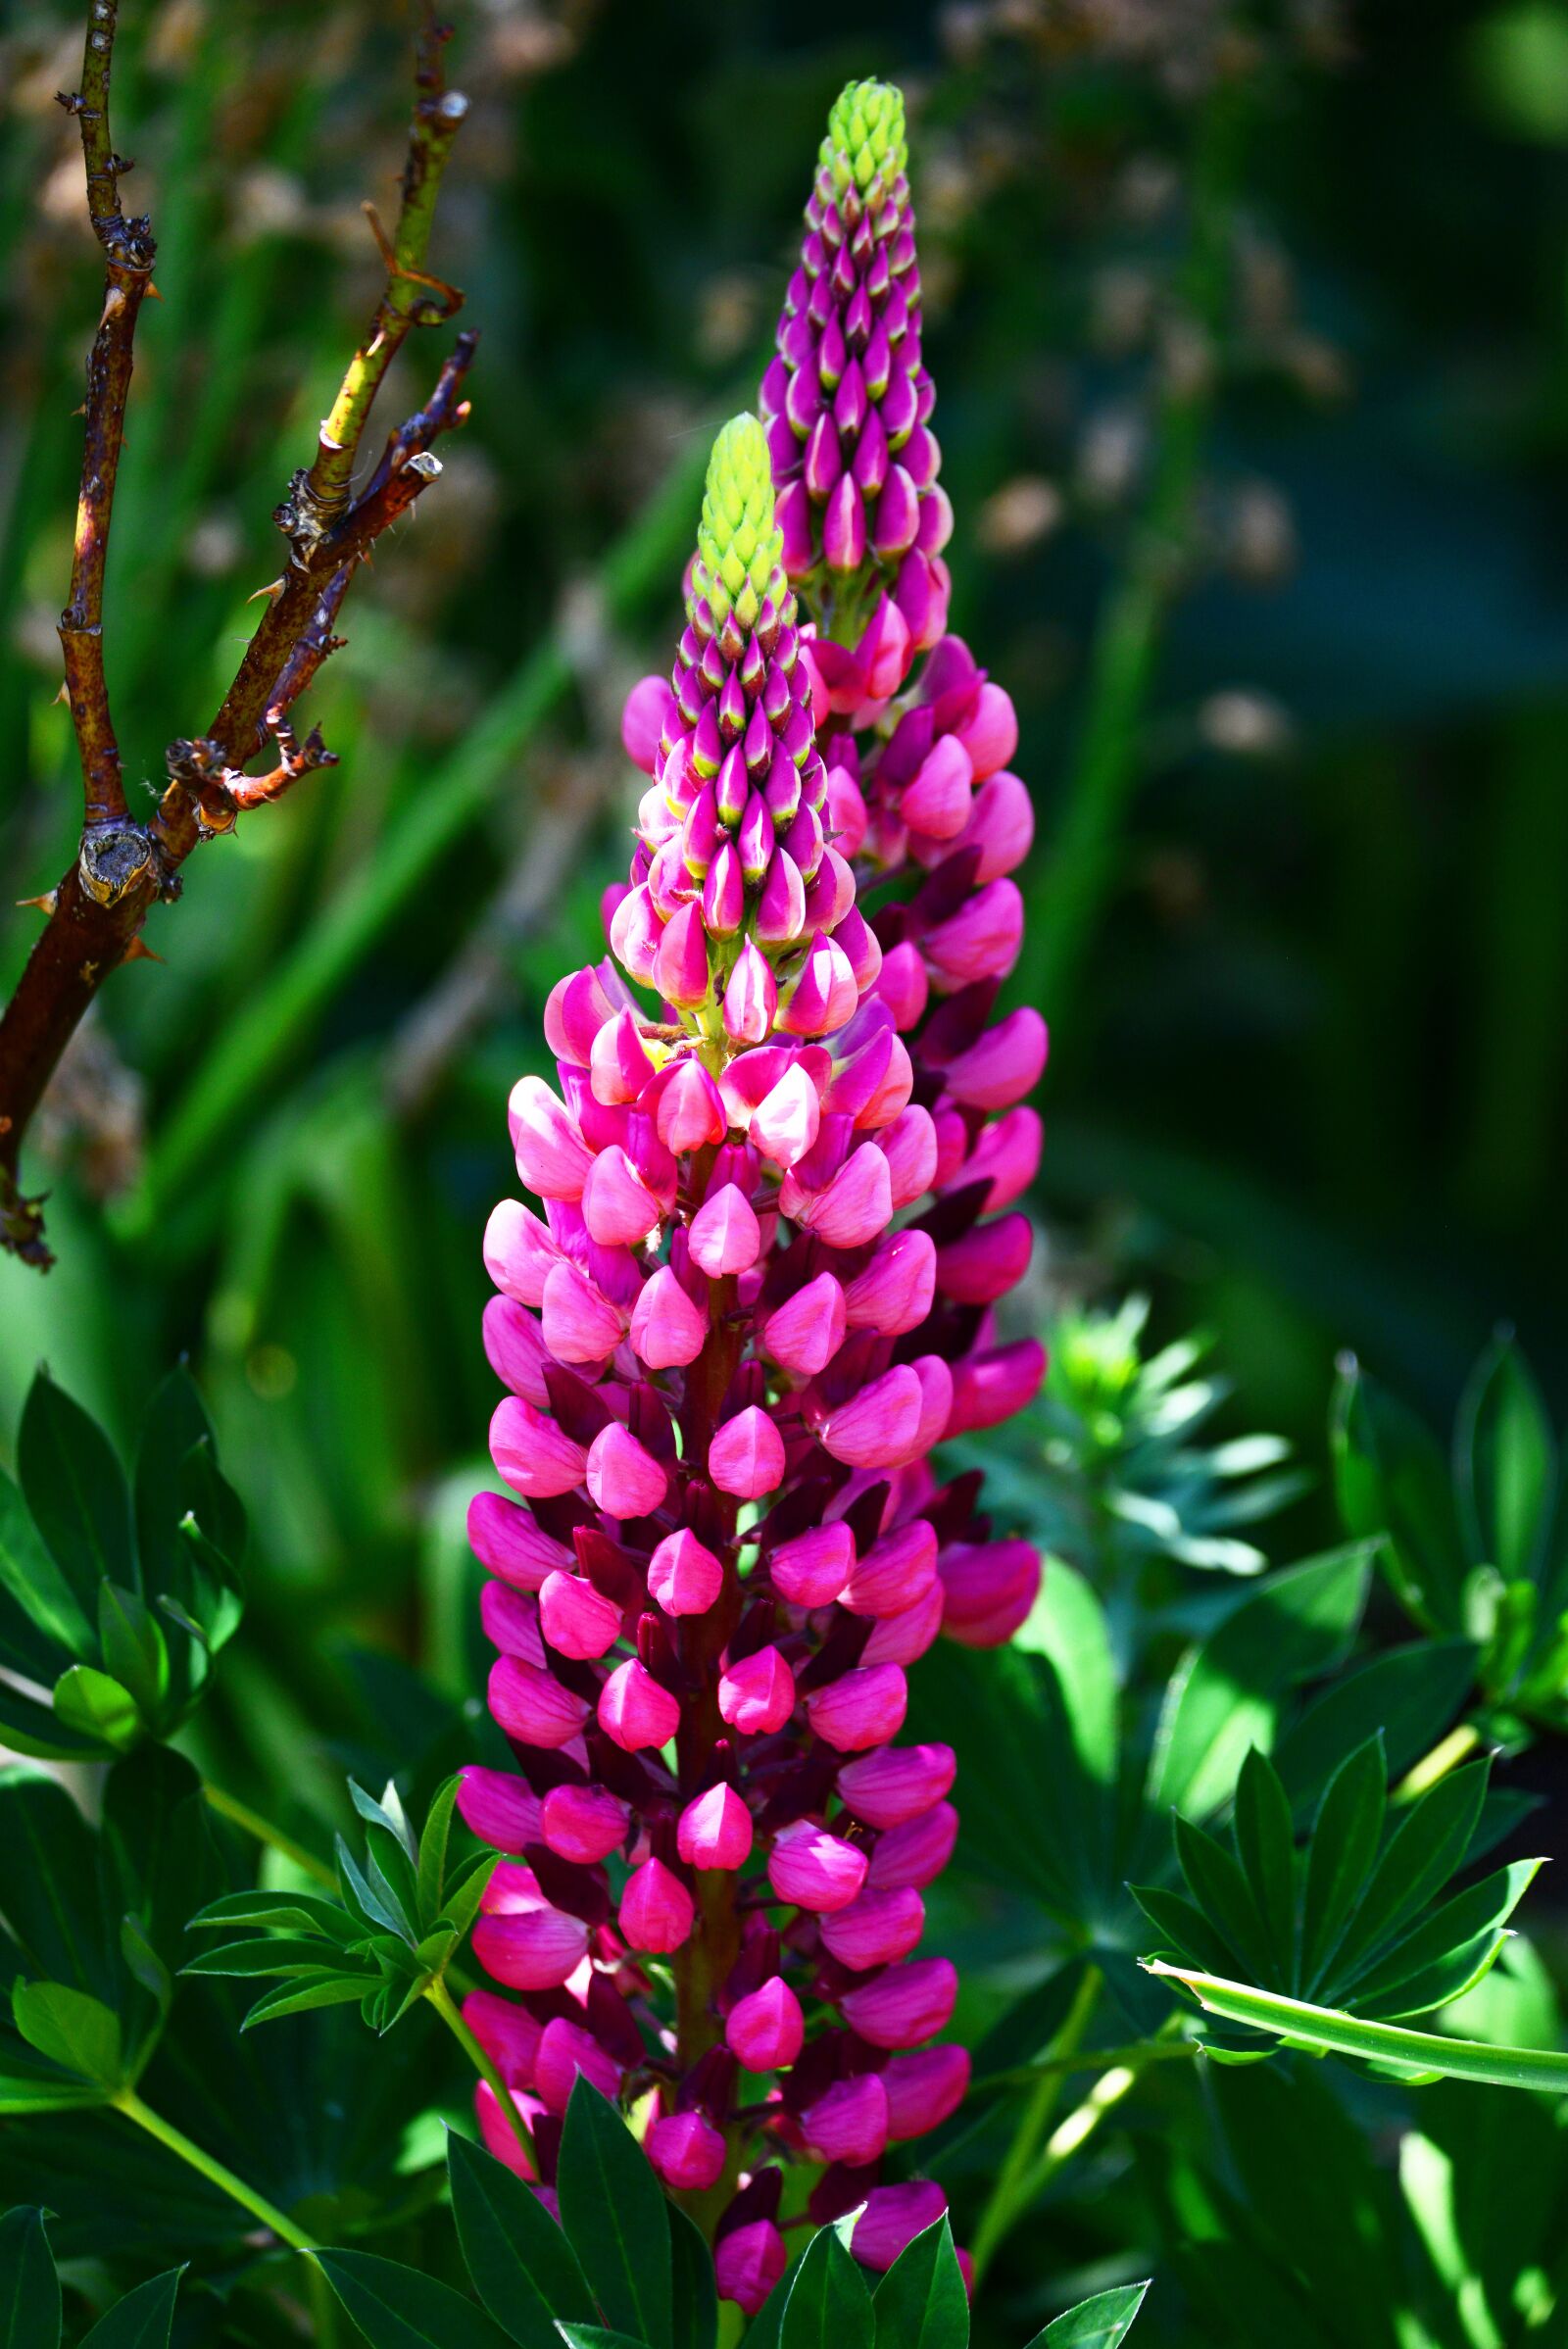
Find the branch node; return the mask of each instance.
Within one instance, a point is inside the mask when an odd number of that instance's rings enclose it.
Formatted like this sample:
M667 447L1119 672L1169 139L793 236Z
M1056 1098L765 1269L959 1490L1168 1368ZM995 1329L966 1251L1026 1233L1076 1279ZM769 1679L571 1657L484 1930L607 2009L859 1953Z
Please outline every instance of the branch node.
M155 854L153 842L144 827L132 820L115 818L84 828L79 844L77 868L83 889L98 905L113 906L152 869Z

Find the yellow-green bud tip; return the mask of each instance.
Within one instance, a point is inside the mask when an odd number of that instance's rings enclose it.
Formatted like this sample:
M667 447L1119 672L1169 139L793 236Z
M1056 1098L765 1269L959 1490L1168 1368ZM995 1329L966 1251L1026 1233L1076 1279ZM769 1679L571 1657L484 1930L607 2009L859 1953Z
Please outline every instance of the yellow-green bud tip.
M749 413L734 417L719 431L710 457L700 524L693 585L696 597L707 597L717 622L733 608L742 625L750 628L781 562L782 538L775 521L771 469L764 432L757 417Z
M878 177L895 178L906 170L907 154L903 92L895 85L871 79L847 84L831 110L819 160L832 171L837 191L841 197L852 183L863 197Z

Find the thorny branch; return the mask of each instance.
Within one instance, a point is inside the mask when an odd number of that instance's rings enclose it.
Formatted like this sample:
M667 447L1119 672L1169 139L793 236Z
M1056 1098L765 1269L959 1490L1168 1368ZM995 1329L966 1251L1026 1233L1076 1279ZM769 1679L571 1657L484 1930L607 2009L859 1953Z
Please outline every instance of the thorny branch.
M24 1196L18 1180L22 1143L64 1050L110 970L148 952L139 935L151 905L178 897L183 860L200 841L230 829L239 813L280 797L303 774L336 762L314 726L300 741L288 711L341 641L332 629L354 574L380 536L442 470L429 446L469 413L462 392L476 337L460 334L428 403L390 435L378 464L357 496L352 485L364 434L380 382L412 327L449 319L463 296L424 270L440 178L468 102L445 86L441 55L450 30L426 12L416 54L416 94L397 225L390 241L367 206L388 274L365 343L349 366L310 467L299 470L273 517L289 544L289 559L218 712L204 735L170 744L168 785L148 821L133 818L126 803L104 668L102 609L105 567L138 312L151 287L155 246L149 220L122 214L118 181L132 166L114 151L108 100L119 0L90 0L80 91L60 98L80 126L89 217L106 258L105 301L88 362L83 462L69 599L59 624L69 702L83 773L83 822L76 856L55 889L36 901L47 921L0 1021L0 1245L42 1269L50 1264L40 1199ZM266 773L245 771L270 740L276 759Z

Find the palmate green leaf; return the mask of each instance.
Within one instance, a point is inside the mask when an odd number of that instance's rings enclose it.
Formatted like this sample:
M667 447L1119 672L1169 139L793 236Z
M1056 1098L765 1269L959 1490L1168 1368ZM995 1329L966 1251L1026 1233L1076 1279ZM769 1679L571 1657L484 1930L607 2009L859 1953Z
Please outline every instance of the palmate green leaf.
M1287 1728L1272 1755L1298 1818L1315 1800L1342 1760L1374 1734L1382 1733L1390 1778L1397 1778L1431 1748L1451 1725L1474 1682L1479 1649L1469 1639L1426 1640L1388 1650L1343 1674Z
M338 1971L346 1954L318 1936L294 1938L274 1934L265 1938L224 1944L216 1949L203 1950L181 1970L190 1976L229 1976L245 1978L298 1977Z
M1558 1469L1556 1444L1539 1390L1511 1337L1498 1337L1480 1358L1461 1402L1455 1432L1455 1479L1462 1528L1474 1561L1493 1566L1504 1582L1533 1582L1543 1572L1556 1493Z
M1403 1605L1427 1630L1450 1634L1462 1629L1461 1591L1467 1565L1448 1472L1440 1448L1420 1419L1353 1363L1342 1376L1331 1408L1331 1443L1340 1514L1351 1535L1383 1541L1381 1556Z
M0 2349L58 2349L62 2325L62 2299L57 2274L45 2231L45 2214L36 2208L9 2210L0 2221Z
M673 2201L668 2207L672 2260L672 2334L678 2349L716 2349L719 2315L713 2256L702 2232Z
M1118 2287L1097 2295L1056 2318L1036 2336L1029 2349L1116 2349L1127 2335L1150 2287L1147 2281Z
M1277 1951L1288 1953L1294 1949L1296 1925L1296 1860L1292 1814L1280 1777L1270 1761L1255 1749L1250 1750L1239 1774L1233 1819L1233 1832L1237 1851L1269 1944Z
M653 2171L616 2110L578 2073L568 2101L558 2163L558 2187L563 2227L600 2308L612 2326L645 2341L650 2349L672 2349L671 2255L664 2197Z
M591 2324L597 2311L581 2268L562 2228L522 2180L484 2150L455 2133L448 2137L448 2176L459 2241L467 2272L484 2306L520 2349L557 2349L557 2320ZM710 2275L712 2261L703 2246Z
M1355 2011L1391 2020L1425 2012L1462 1994L1490 1966L1501 1946L1505 1925L1543 1863L1535 1859L1512 1863L1446 1902L1380 1963L1347 1981L1345 1988Z
M1288 1937L1282 1948L1276 1951L1244 1870L1230 1852L1212 1836L1177 1814L1173 1825L1179 1863L1198 1906L1211 1922L1219 1926L1230 1945L1246 1960L1250 1977L1284 1986L1291 1979L1292 1944Z
M456 1772L444 1780L431 1798L417 1845L416 1879L418 1923L426 1932L443 1912L443 1889L446 1879L446 1863L453 1812L460 1783Z
M873 2349L877 2330L871 2296L860 2269L832 2227L823 2227L815 2235L794 2271L780 2325L780 2349Z
M1404 1929L1462 1864L1471 1847L1490 1778L1490 1756L1449 1774L1411 1807L1394 1833L1347 1927L1327 1979L1337 1982Z
M1145 1961L1146 1972L1181 1983L1205 2011L1314 2051L1357 2057L1378 2065L1403 2069L1419 2078L1443 2077L1561 2094L1568 2093L1568 2054L1468 2041L1363 2018L1157 1961Z
M1305 1869L1299 1982L1308 1987L1314 1985L1336 1950L1348 1921L1367 1884L1381 1843L1386 1806L1386 1766L1381 1733L1350 1753L1329 1783L1314 1824Z
M78 2349L167 2349L171 2338L174 2308L183 2268L174 2268L140 2284L108 2309L83 2338Z
M224 1894L188 1920L192 1929L212 1930L249 1925L307 1934L317 1933L342 1945L363 1938L364 1928L349 1918L338 1903L324 1895L304 1891L272 1891L258 1889Z
M29 1391L18 1432L17 1458L20 1485L37 1529L89 1622L96 1615L99 1583L106 1578L130 1588L138 1587L128 1493L122 1467L101 1428L41 1371Z
M506 2349L507 2337L484 2312L446 2284L383 2257L356 2250L323 2250L313 2254L342 2304L372 2349Z
M52 1982L14 1983L11 2000L16 2027L33 2050L111 2096L123 2082L123 2049L120 2019L113 2009L88 1994Z
M948 2215L909 2242L876 2285L873 2297L876 2349L966 2349L970 2327L968 2295L953 2244Z
M367 1987L367 1978L364 1974L348 1975L337 1974L303 1982L286 1982L260 1997L247 2011L240 2028L245 2031L260 2024L289 2015L363 2001Z

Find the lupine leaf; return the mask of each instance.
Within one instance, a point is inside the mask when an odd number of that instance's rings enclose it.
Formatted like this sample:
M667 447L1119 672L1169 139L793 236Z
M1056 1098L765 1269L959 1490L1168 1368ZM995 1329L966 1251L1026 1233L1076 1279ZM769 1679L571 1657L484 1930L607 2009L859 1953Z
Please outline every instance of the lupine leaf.
M69 1668L53 1686L54 1710L68 1730L103 1742L117 1751L129 1751L143 1735L139 1711L129 1691L109 1675L90 1665L75 1665Z
M1568 2054L1468 2041L1358 2017L1156 1961L1145 1961L1147 1972L1182 1982L1207 2012L1286 2039L1289 2043L1407 2069L1422 2076L1438 2076L1568 2094Z
M120 2021L113 2009L90 1995L53 1982L16 1982L12 1992L13 2013L19 2032L37 2052L109 2093L122 2084L122 2044Z
M14 2209L0 2219L0 2349L58 2349L62 2321L61 2293L55 2264L45 2234L44 2213L37 2209Z
M812 2238L794 2273L780 2326L780 2349L870 2349L876 2329L872 2301L861 2271L832 2227L824 2227Z
M969 2338L969 2304L963 2278L953 2245L950 2221L946 2216L925 2229L906 2246L874 2288L873 2309L877 2349L963 2349Z
M1460 1406L1455 1433L1455 1474L1461 1520L1474 1558L1494 1566L1504 1582L1533 1581L1542 1570L1557 1481L1556 1444L1536 1384L1511 1339L1496 1340L1479 1361Z
M131 1588L139 1587L132 1538L129 1495L122 1468L102 1429L41 1371L29 1391L16 1439L19 1481L36 1526L89 1623L96 1616L99 1583L106 1578Z
M444 2283L380 2256L353 2250L324 2250L314 2254L347 2312L374 2349L503 2349L507 2338L484 2312Z
M671 2256L664 2198L651 2167L616 2111L579 2072L568 2102L557 2168L563 2227L603 2313L614 2328L628 2331L655 2349L671 2349Z
M558 2319L590 2323L596 2313L592 2295L564 2232L527 2185L506 2166L455 2132L448 2137L448 2168L453 2211L464 2259L477 2293L492 2317L524 2349L555 2349Z
M13 1752L47 1761L100 1761L110 1758L114 1749L91 1730L67 1723L54 1709L17 1691L8 1685L0 1684L0 1746Z
M169 2349L174 2307L183 2269L174 2268L140 2284L107 2310L81 2341L78 2349Z
M587 2324L564 2322L557 2326L558 2337L568 2344L568 2349L648 2349L648 2345L631 2336L613 2329Z
M90 1611L61 1569L40 1535L19 1487L0 1473L0 1587L13 1600L33 1635L19 1634L24 1643L18 1655L18 1666L34 1678L44 1683L53 1679L61 1666L50 1658L58 1647L80 1660L94 1651Z
M28 1764L15 1764L0 1771L0 1914L28 1958L27 1973L75 1986L110 2001L115 1995L116 1969L103 1914L97 1839L60 1782Z
M715 2349L718 2329L718 2304L713 2257L702 2232L680 2208L671 2202L668 2211L671 2238L673 2337L678 2349Z
M1471 1845L1490 1776L1490 1760L1482 1760L1450 1774L1414 1804L1390 1839L1347 1930L1336 1959L1336 1974L1342 1976L1409 1922L1462 1863Z
M1454 1639L1422 1641L1392 1649L1346 1673L1321 1694L1285 1733L1274 1751L1274 1760L1298 1817L1316 1799L1344 1757L1377 1732L1383 1734L1388 1774L1397 1778L1436 1742L1452 1722L1474 1681L1479 1650L1471 1640Z
M1220 1928L1256 1979L1279 1979L1279 1963L1244 1871L1234 1857L1216 1839L1178 1814L1173 1822L1178 1860L1196 1902L1209 1919ZM1289 1940L1282 1955L1289 1962Z
M1374 1736L1348 1757L1328 1785L1316 1817L1307 1855L1303 1900L1300 1982L1310 1987L1333 1953L1347 1923L1367 1885L1381 1841L1386 1802L1386 1768L1381 1736Z
M1238 1853L1270 1943L1280 1962L1284 1980L1292 1979L1296 1932L1296 1860L1292 1814L1279 1775L1270 1759L1253 1747L1241 1768L1235 1801L1233 1829Z
M1382 1553L1396 1587L1410 1612L1430 1629L1446 1633L1462 1630L1461 1593L1466 1565L1447 1469L1439 1446L1419 1418L1357 1367L1342 1380L1333 1405L1331 1433L1337 1493L1343 1520L1351 1535L1388 1539Z
M418 1842L417 1871L418 1921L426 1930L442 1912L442 1893L446 1876L446 1860L453 1812L460 1781L454 1773L437 1788L427 1809Z
M1054 2319L1030 2344L1030 2349L1115 2349L1126 2336L1150 2287L1147 2281L1102 2292Z
M260 2024L293 2014L362 2001L367 1987L367 1978L362 1974L354 1976L335 1974L313 1982L289 1982L263 1995L246 2012L240 2028L246 2031Z

